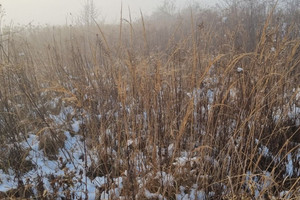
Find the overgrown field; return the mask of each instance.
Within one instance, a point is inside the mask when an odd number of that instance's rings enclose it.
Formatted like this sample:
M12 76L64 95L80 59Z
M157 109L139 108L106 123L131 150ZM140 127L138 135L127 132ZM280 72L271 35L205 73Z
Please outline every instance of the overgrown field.
M146 17L134 22L123 16L119 25L94 24L53 27L25 27L5 28L2 37L0 75L0 198L57 199L299 199L300 193L300 26L298 14L280 10L271 6L262 8L258 6L251 11L240 8L218 11L214 10L190 9L172 15Z

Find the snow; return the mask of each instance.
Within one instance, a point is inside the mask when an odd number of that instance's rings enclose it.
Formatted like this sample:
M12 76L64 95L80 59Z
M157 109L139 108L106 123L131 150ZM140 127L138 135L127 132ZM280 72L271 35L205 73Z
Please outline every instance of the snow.
M262 146L262 148L259 148L262 155L266 157L267 157L269 153L269 149L265 146Z
M206 200L206 194L204 190L197 190L198 186L197 184L194 184L187 195L185 192L185 187L181 186L180 187L180 194L176 194L176 200ZM207 195L212 197L213 195L212 193L211 195Z
M167 199L162 196L162 195L154 193L149 192L147 189L144 189L144 194L146 198L151 199L156 198L154 199L165 200Z
M121 191L123 187L123 182L122 177L121 177L113 179L115 184L116 182L117 186L118 187L109 190L108 192L103 191L101 194L100 199L111 199L112 196L116 198L119 198L121 193Z
M181 167L185 166L188 161L189 163L189 159L186 157L178 157L180 158L176 158L176 162L173 163L173 165L176 165Z
M73 107L69 106L68 107L64 107L59 114L60 115L54 115L50 114L49 117L53 120L56 125L60 125L64 124L67 120L67 116L70 114L74 113L74 111Z
M300 107L298 107L294 104L292 107L292 109L288 114L289 118L291 119L295 119L295 124L296 126L300 126Z
M38 136L33 134L29 134L27 140L20 144L25 148L29 148L30 150L28 155L26 159L32 161L36 166L36 168L28 172L22 177L23 181L30 180L31 184L36 185L40 176L46 190L51 192L51 188L48 177L55 174L55 177L60 178L71 176L75 184L72 188L68 188L78 197L85 196L84 190L86 185L88 189L88 193L89 199L95 199L95 195L96 187L100 186L106 183L106 178L102 177L97 177L93 180L91 180L87 177L86 177L85 173L81 176L79 175L79 171L84 169L84 162L79 158L83 153L83 144L80 139L80 136L76 136L72 137L69 132L66 131L65 134L66 138L65 145L65 150L60 149L58 157L62 159L62 161L55 161L47 159L44 154L42 150L39 150L39 143ZM1 169L0 172L0 191L4 192L17 187L17 180L14 179L15 175L11 169L9 174L5 174ZM67 151L70 152L70 158L63 153ZM120 194L120 187L114 191L117 195L118 191ZM66 164L64 168L60 168L62 163ZM88 165L91 165L91 160L88 158ZM79 179L84 180L80 183ZM75 124L79 124L76 121Z
M168 147L168 155L171 156L173 155L174 149L174 144L170 144Z
M286 164L286 176L290 177L293 176L293 163L291 154L290 152L287 156L287 160L288 162Z
M51 109L55 109L58 105L60 99L61 98L57 97L55 98L50 101L46 103L46 107L47 106L49 105Z
M259 199L262 195L271 185L273 178L270 172L265 171L264 170L262 174L253 174L253 173L249 171L246 173L245 186L248 191L254 191L255 199Z
M100 187L105 184L107 183L107 178L103 177L97 177L92 181L95 186Z
M291 197L290 198L291 194L288 192L290 191L282 191L281 193L280 191L280 196L279 194L280 198L286 199L290 199Z
M275 52L276 51L275 47L271 47L271 52Z
M243 68L239 67L237 68L237 72L241 73L242 72L244 71Z
M79 132L80 128L81 121L77 120L75 120L72 125L71 125L74 132L77 133Z
M29 152L25 160L30 160L37 166L22 176L24 182L29 181L33 186L37 185L39 179L41 178L43 185L47 191L52 192L52 187L50 183L49 176L53 175L57 178L71 177L74 183L72 187L68 188L78 198L85 198L87 193L89 199L96 199L99 195L100 199L121 198L121 192L123 188L123 177L114 178L112 186L107 190L97 194L99 187L105 186L108 182L107 177L95 177L92 181L86 174L86 167L90 167L92 163L97 161L96 151L89 150L89 156L85 156L85 148L82 136L78 135L73 136L67 131L63 131L66 138L63 148L59 149L58 160L49 160L39 148L39 137L33 133L28 134L26 140L20 144ZM265 171L259 175L249 171L246 175L245 185L248 190L255 185L254 195L257 199L261 196L261 192L270 187L272 178L270 173ZM173 165L182 170L187 165L192 166L196 163L207 162L211 164L213 168L218 168L220 164L214 157L207 155L200 157L188 152L182 151L180 156L175 158ZM196 183L191 187L178 186L180 190L179 194L175 194L177 199L205 200L215 196L213 191L206 193L203 188L200 188ZM5 192L18 186L16 175L11 168L7 173L0 169L0 191ZM194 105L197 106L203 92L207 99L209 105L212 105L217 91L210 89L205 90L194 88L191 93L186 93L189 98L194 98ZM287 154L284 178L295 175L300 176L300 169L296 169L293 164L293 159L300 164L300 147L294 158L291 153ZM50 117L56 125L64 125L68 119L68 115L73 115L75 111L70 105L61 109L61 112L57 115L50 115ZM161 185L172 187L177 184L173 175L164 171L159 171L155 174L149 175L159 180ZM259 145L259 153L265 157L271 157L277 164L282 158L279 156L274 156L267 146L261 145L259 140L255 139L256 145ZM136 168L137 172L143 172L147 170L148 166L143 162L146 158L142 152L137 152L134 158L137 162ZM160 194L156 193L152 193L144 187L142 177L136 177L139 183L139 187L144 189L144 194L146 198L167 199ZM79 133L80 127L84 121L73 117L69 121L72 132ZM293 103L289 108L288 117L296 120L300 113L300 107ZM163 150L171 156L174 154L174 144L171 144ZM127 146L138 145L138 139L127 139ZM296 100L300 100L300 89L293 91ZM243 138L232 138L237 148ZM51 107L55 108L59 102L58 98L52 100ZM105 134L109 136L113 135L112 129L106 129ZM284 191L280 193L280 197L288 198L287 192ZM147 119L147 112L142 113L141 118ZM229 91L233 97L236 96L236 90ZM207 174L202 174L197 177L211 177ZM110 149L113 155L118 155L114 149ZM237 72L243 72L243 68L238 67ZM229 189L223 185L224 194ZM223 158L228 160L228 165L231 158L230 156ZM277 115L281 116L283 111L279 110ZM64 191L61 187L60 191L62 196ZM128 176L126 170L122 175ZM102 115L97 115L98 119L101 119ZM32 190L37 194L35 186ZM299 120L295 122L300 124Z
M131 146L134 142L132 139L128 139L130 140L127 140L127 146Z
M87 177L84 168L85 162L79 157L84 154L84 150L81 136L73 136L67 131L64 132L66 139L64 149L60 149L58 157L61 158L61 161L56 161L48 160L45 156L42 150L39 150L39 143L38 136L29 133L27 140L21 144L24 148L28 148L30 149L28 157L26 159L32 161L36 166L36 168L28 172L22 177L23 181L30 180L32 185L36 185L40 176L45 189L50 192L52 192L52 188L48 177L52 175L59 179L71 177L74 183L73 187L68 187L67 189L74 193L77 198L85 198L86 194L85 190L87 190L88 199L95 199L96 195L97 187L100 187L107 183L107 177L97 177L91 180ZM0 191L5 192L13 188L17 188L17 181L13 178L15 175L13 171L9 170L10 174L6 174L0 169ZM123 187L123 182L122 177L114 178L115 189L114 187L107 191L103 191L100 195L100 199L107 199L113 196L117 198L120 197L121 191ZM73 126L72 125L74 132L79 125L79 121L74 121ZM87 162L89 167L91 164L91 160L89 155ZM61 197L64 197L64 192L61 188ZM165 174L167 182L170 178ZM62 163L66 163L63 169L62 167ZM83 175L78 173L83 170ZM37 191L34 187L34 191L37 195ZM67 151L69 155L63 153Z
M9 172L10 170L9 174L5 174L3 171L3 170L0 169L0 191L5 192L13 188L16 188L17 187L17 183L14 181L12 177L13 173L10 169Z
M162 171L163 172L158 172L156 173L156 177L154 178L160 179L162 180L162 184L165 186L173 186L174 181L174 177L172 175L168 174L167 173Z

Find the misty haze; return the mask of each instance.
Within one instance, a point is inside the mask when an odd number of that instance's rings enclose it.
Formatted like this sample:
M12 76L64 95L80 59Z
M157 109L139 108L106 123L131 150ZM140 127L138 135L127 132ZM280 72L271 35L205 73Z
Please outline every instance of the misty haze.
M92 0L2 0L0 8L0 199L90 199L182 200L237 199L299 199L300 195L300 0L221 0L217 1L177 0L112 0L108 1Z

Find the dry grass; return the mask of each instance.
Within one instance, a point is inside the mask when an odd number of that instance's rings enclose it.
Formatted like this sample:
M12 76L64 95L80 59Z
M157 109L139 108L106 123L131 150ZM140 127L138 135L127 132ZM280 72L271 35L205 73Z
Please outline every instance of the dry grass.
M86 174L91 180L98 176L105 176L109 181L99 191L106 191L117 186L114 178L123 177L124 185L121 194L126 199L147 199L146 190L153 194L159 194L168 199L176 199L175 194L188 193L194 189L205 192L207 199L262 199L283 198L297 199L300 192L299 176L295 169L300 169L298 152L300 147L299 126L299 110L300 60L300 45L299 34L293 26L285 28L285 34L282 33L282 24L274 22L275 14L271 14L263 24L258 24L255 40L250 46L247 26L237 19L238 26L223 22L221 17L214 11L208 11L202 15L204 25L189 19L183 18L183 22L189 22L189 29L185 23L174 22L171 38L160 37L164 32L147 20L120 27L113 26L77 27L37 28L33 30L26 30L25 35L15 34L10 36L4 46L8 57L3 57L0 66L0 135L1 139L0 160L0 167L4 172L11 168L20 175L34 167L25 160L25 153L19 154L17 159L26 161L21 163L5 159L16 150L20 151L20 143L30 132L40 136L40 147L49 158L59 160L57 156L60 149L64 148L65 137L62 131L69 131L74 135L81 135L85 145L83 159L87 159L89 152L96 152L97 156L90 166L86 166ZM56 188L52 194L45 194L43 187L38 192L40 198L57 198L58 186L54 184ZM286 165L291 155L295 172L287 176ZM62 122L57 122L53 117L64 111L67 115ZM78 131L74 131L71 126L73 119L82 122ZM8 192L0 196L7 195L18 197L25 196L19 190L17 196ZM65 187L64 193L67 197L72 198ZM108 34L113 30L119 30L119 34ZM67 107L72 107L73 112L67 112ZM285 197L279 194L286 190ZM74 176L70 174L63 180ZM71 181L67 187L73 187ZM148 28L147 23L155 28ZM169 176L168 182L164 179ZM162 41L160 47L158 41Z

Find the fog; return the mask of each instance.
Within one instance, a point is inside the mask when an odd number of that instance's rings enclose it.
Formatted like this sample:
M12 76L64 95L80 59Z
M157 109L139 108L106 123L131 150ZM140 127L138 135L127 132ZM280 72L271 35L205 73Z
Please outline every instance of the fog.
M21 25L25 25L29 23L38 24L60 25L68 23L77 16L79 15L86 0L3 0L0 2L5 11L5 15L3 21L6 24ZM149 14L160 6L164 2L161 0L110 0L95 0L94 2L99 12L99 20L103 20L107 23L114 23L119 22L121 3L123 7L123 16L128 16L128 8L130 8L133 19L140 16L140 9L145 15ZM177 9L191 2L196 2L196 0L176 0L176 5ZM217 1L203 0L197 0L202 5L212 5Z

